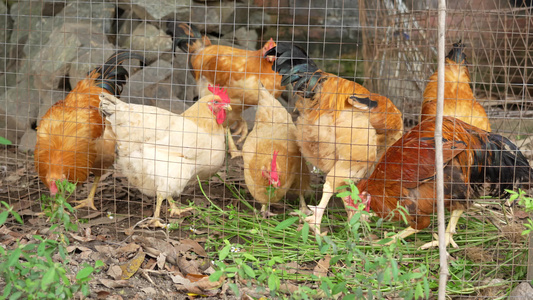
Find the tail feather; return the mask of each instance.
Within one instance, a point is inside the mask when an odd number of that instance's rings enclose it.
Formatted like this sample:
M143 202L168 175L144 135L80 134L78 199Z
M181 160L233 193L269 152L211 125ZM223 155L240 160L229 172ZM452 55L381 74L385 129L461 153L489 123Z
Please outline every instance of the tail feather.
M530 181L533 177L533 170L530 165L529 162L516 145L506 138L500 135L492 133L488 133L488 138L484 144L482 149L474 154L474 165L486 167L482 168L472 167L471 182L483 182L490 183L491 194L494 196L504 195L506 189L513 189L515 184L520 187L524 185L529 186Z
M192 24L180 23L174 22L170 22L167 27L167 33L173 37L173 51L177 47L183 51L187 53L192 53L196 51L199 47L207 46L205 43L206 39L202 35L196 26Z
M467 63L466 56L464 52L465 47L461 40L453 44L453 47L450 51L446 57L451 60L455 61L458 64L463 64Z
M144 58L142 55L136 54L126 50L120 50L111 56L104 64L104 65L96 68L89 73L89 77L95 78L95 85L103 88L111 94L116 95L120 95L129 75L128 71L120 65L125 61L131 59L137 59L141 62L141 66L144 66Z
M265 56L276 56L276 60L272 67L273 71L277 72L282 75L282 79L281 84L285 86L291 84L296 91L303 92L303 97L309 98L314 96L314 89L322 76L322 72L318 67L315 62L311 60L303 49L290 43L279 42L276 46L265 53Z

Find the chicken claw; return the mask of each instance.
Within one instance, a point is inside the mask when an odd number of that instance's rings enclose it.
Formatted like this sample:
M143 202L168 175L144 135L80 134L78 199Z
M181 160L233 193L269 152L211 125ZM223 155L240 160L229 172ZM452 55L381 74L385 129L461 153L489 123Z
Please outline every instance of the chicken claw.
M192 207L182 208L182 209L176 206L175 201L171 198L173 197L168 197L167 200L169 202L170 208L169 210L171 218L173 216L179 216L184 213L190 211L194 210L194 208Z
M322 235L320 236L324 236L328 233L327 232L321 233L321 229L320 227L322 218L324 213L324 209L319 207L320 206L308 206L309 208L313 213L313 215L311 215L305 218L304 221L308 223L311 229L315 231L315 234Z
M76 209L80 209L86 207L90 208L94 210L98 210L97 209L94 204L94 199L99 181L100 181L100 176L96 176L93 182L91 189L87 198L83 200L73 201L74 203L78 203L80 204L74 207Z
M235 130L233 134L237 135L241 135L242 136L238 139L237 144L239 144L245 140L248 134L248 127L247 123L244 119L240 119L242 120L237 121L237 124Z
M463 211L464 210L453 210L450 217L450 220L446 229L445 236L445 241L446 247L451 243L454 248L458 248L458 246L453 239L453 234L457 233L456 232L456 226L461 215L462 215ZM434 247L438 247L439 245L438 236L434 233L435 240L431 242L425 244L418 248L421 249L428 249Z

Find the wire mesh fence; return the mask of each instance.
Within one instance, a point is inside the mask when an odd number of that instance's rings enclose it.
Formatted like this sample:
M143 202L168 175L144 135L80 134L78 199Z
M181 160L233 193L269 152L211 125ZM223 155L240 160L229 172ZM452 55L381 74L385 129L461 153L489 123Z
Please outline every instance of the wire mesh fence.
M74 286L72 294L100 297L177 298L201 296L232 299L283 298L403 298L436 298L439 273L439 250L418 248L432 243L437 232L432 120L420 122L421 110L436 71L437 51L437 1L258 0L236 1L149 0L89 1L0 1L0 136L5 144L0 150L0 201L22 217L23 225L11 214L2 228L1 284L7 297L18 289L25 297L38 294L26 284L11 288L20 269L10 257L20 248L32 255L30 244L40 244L36 234L64 245L69 260L50 254L50 261L61 262L72 282L59 278L38 285L41 290L69 297L62 286ZM531 109L531 9L529 1L447 1L446 33L448 65L460 71L446 75L447 102L456 105L448 116L475 121L486 111L489 133L451 118L444 122L452 129L444 135L445 190L447 221L457 226L449 247L450 275L446 290L449 298L500 299L528 294L533 271L528 270L529 236L523 232L530 221L528 193L508 199L500 189L528 190L533 143ZM86 265L96 266L88 282L80 273ZM78 229L68 233L67 220L78 220ZM74 212L64 207L63 198L80 207ZM22 254L20 262L37 263ZM461 111L461 99L471 102ZM61 223L60 235L51 224ZM68 186L56 181L65 179L73 184ZM399 232L401 239L390 239Z

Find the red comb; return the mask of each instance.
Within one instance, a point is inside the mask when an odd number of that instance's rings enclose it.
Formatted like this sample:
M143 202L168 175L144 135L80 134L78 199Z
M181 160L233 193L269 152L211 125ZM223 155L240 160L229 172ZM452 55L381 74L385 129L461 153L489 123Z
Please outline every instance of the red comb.
M227 89L223 89L218 85L213 85L215 86L209 85L208 86L208 90L214 94L215 95L220 97L222 101L222 103L228 104L230 103L230 99L227 93Z

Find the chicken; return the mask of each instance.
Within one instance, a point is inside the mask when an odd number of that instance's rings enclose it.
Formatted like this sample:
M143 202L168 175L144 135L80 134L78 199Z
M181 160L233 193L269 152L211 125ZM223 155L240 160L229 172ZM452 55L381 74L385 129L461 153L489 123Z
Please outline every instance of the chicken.
M99 95L103 93L119 95L128 76L127 70L120 65L126 60L137 59L143 62L144 58L140 55L131 53L127 51L118 51L107 60L103 66L96 68L89 73L86 79L80 81L64 100L60 100L51 107L42 118L37 129L37 138L34 157L36 169L42 182L48 187L53 197L57 192L56 180L67 180L75 184L86 181L90 171L95 175L95 179L87 199L76 202L80 203L76 208L88 207L95 210L94 198L100 177L114 161L115 145L114 134L98 112L99 101Z
M304 219L320 235L320 226L324 211L331 197L337 192L337 188L346 184L347 180L354 179L356 182L365 177L377 160L377 147L386 147L377 143L392 143L392 135L398 136L403 129L402 116L389 99L371 93L365 88L354 82L320 70L301 48L285 43L279 43L277 47L267 51L265 55L277 55L273 69L283 75L282 84L292 84L294 90L300 97L300 116L296 122L298 143L301 151L306 160L326 174L322 197L319 205L310 207L314 214ZM394 111L398 113L386 113Z
M505 189L512 189L514 183L529 183L533 171L528 161L515 145L505 137L482 130L453 117L443 117L443 150L445 207L452 212L446 232L446 246L450 243L454 244L452 237L455 232L456 225L460 216L479 195L484 183L490 184L489 195L497 197L505 193ZM388 149L369 178L361 181L358 186L363 202L369 203L372 210L382 218L391 217L396 220L401 220L399 212L391 214L400 205L406 208L409 214L407 218L410 227L395 235L391 244L398 238L405 238L429 226L432 216L436 209L436 193L435 178L436 174L434 133L435 127L435 118L427 118ZM438 246L438 241L433 241L422 246L423 249ZM355 206L352 202L348 206Z
M180 214L184 211L176 206L172 197L180 195L188 184L197 180L197 176L203 180L208 179L223 166L226 151L225 130L223 126L226 116L226 111L231 109L230 100L225 91L211 85L210 90L213 94L203 97L181 115L174 114L166 110L156 107L124 103L116 98L105 94L101 95L100 111L110 123L112 128L116 135L117 147L117 158L116 165L127 177L130 183L140 189L143 194L152 197L157 196L156 207L153 218L147 226L160 227L166 227L159 221L161 206L165 198L169 202L171 216Z
M485 110L475 99L470 85L471 80L469 72L466 65L467 61L464 52L464 46L460 41L454 44L452 49L446 57L445 76L444 110L443 113L446 116L454 117L486 131L490 132L491 128L490 123ZM437 94L437 82L438 72L435 72L430 78L423 95L424 97L421 113L421 121L436 116Z
M274 56L263 57L265 53L276 45L271 38L262 48L256 51L250 51L222 45L213 45L207 36L202 36L197 28L193 24L177 23L171 23L168 28L174 40L174 45L190 55L189 60L194 76L197 81L200 97L208 94L207 85L216 84L227 88L233 110L228 116L228 125L237 122L234 134L242 136L236 143L244 141L248 132L247 124L242 118L242 111L249 106L258 104L257 81L260 80L264 87L277 98L285 88L281 84L281 77L272 70ZM231 148L235 149L234 144L230 144Z
M307 208L304 197L305 192L310 190L310 177L309 170L302 157L296 141L297 133L291 116L278 100L271 95L265 88L260 86L258 108L256 114L254 127L243 145L244 175L246 184L251 194L262 206L261 211L264 217L271 215L268 210L268 203L278 203L288 192L298 193L300 197L300 211L306 212Z

